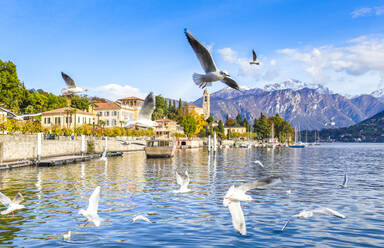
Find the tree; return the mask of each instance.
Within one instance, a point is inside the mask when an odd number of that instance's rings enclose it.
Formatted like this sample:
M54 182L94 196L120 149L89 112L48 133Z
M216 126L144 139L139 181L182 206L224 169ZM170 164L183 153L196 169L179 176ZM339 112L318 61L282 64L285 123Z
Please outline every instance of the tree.
M228 119L225 124L227 126L231 127L236 126L236 121L232 119Z
M209 116L206 121L209 123L207 124L211 124L214 120L215 119L211 116Z
M261 112L260 119L254 122L254 130L258 135L261 138L269 138L271 135L271 124L266 116L262 113Z
M224 135L224 126L222 121L220 119L218 123L218 128L219 132L223 133Z
M182 120L180 124L184 129L185 134L189 137L195 134L196 130L197 123L196 122L195 118L191 115L185 115Z
M236 117L236 122L238 126L242 126L243 125L243 121L241 116L239 113Z

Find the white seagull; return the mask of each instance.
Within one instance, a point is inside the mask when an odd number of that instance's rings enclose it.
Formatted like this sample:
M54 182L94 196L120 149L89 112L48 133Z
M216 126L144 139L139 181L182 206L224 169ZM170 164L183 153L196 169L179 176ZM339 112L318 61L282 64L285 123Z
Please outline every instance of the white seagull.
M79 210L78 214L79 214L85 217L89 222L93 222L95 226L100 226L102 220L98 215L97 213L98 209L98 205L100 198L100 186L97 186L93 192L89 199L89 204L87 210L81 209Z
M190 191L190 189L188 187L190 180L189 175L187 170L185 173L185 177L183 177L179 174L176 171L176 176L177 184L181 186L180 187L178 190L175 190L172 192L177 193L185 193Z
M82 88L77 86L76 85L73 79L69 76L63 72L61 72L62 77L64 80L67 86L68 87L61 90L63 91L61 91L63 95L67 95L71 93L73 94L78 93L84 92L88 90L86 88Z
M68 241L70 241L71 237L71 231L67 231L69 232L65 233L62 235L63 239L63 240Z
M20 204L24 199L24 198L20 192L17 193L13 200L12 200L8 197L2 193L0 191L0 200L3 205L7 207L8 208L0 213L3 215L8 215L12 212L13 217L14 215L14 211L17 210L25 208L25 206Z
M149 93L145 99L143 104L138 114L138 119L136 120L128 121L126 127L130 128L135 126L147 128L152 128L157 126L157 122L151 120L151 117L153 112L155 108L155 101L156 103L155 97L152 92L150 93Z
M252 64L259 65L260 64L258 60L257 62L257 56L255 51L253 49L252 51L253 57L253 61L249 62L252 66Z
M322 214L326 214L335 216L341 218L346 218L344 215L336 211L329 208L316 208L318 209L310 210L304 210L299 213L299 214L292 216L294 218L308 218L312 217L317 213ZM289 219L284 225L281 231L284 231L290 221Z
M239 86L235 80L231 78L227 72L223 70L218 70L210 53L206 47L202 44L185 28L185 34L199 61L205 72L205 74L201 74L195 73L193 75L193 80L198 87L204 88L207 86L211 86L213 82L217 81L221 81L233 89L240 90Z
M26 117L30 117L37 116L41 115L41 113L29 114L21 115L17 115L15 114L11 111L7 109L0 107L0 111L1 110L7 113L7 116L5 117L19 121L25 120L23 119Z
M223 205L228 207L232 217L232 222L234 229L242 235L246 235L246 226L243 212L239 201L251 201L254 199L249 195L245 194L247 191L255 188L273 184L280 182L282 180L278 177L269 177L261 180L249 183L236 187L233 185L230 187L225 196L223 201Z
M99 161L106 161L107 159L106 152L107 154L107 149L105 149L102 154L102 155L99 159Z
M147 222L148 223L152 223L147 217L142 215L139 215L132 218L132 223L134 223L138 220L142 220Z
M257 164L261 167L264 168L264 165L260 162L262 161L257 160L252 162L256 164Z
M348 181L348 177L346 172L345 171L344 180L342 184L339 184L340 187L344 189L347 188Z

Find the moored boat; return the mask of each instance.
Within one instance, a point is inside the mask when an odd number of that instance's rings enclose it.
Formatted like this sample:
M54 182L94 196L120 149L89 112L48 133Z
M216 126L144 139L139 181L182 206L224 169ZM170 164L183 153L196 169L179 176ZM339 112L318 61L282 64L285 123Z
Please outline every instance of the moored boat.
M176 147L175 143L171 140L151 140L147 142L147 146L144 148L147 158L169 158L174 156L175 155Z

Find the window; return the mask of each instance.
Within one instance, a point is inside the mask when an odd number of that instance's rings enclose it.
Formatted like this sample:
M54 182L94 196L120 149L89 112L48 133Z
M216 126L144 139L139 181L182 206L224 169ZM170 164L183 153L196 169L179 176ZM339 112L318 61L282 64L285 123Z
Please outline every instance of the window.
M50 124L50 118L47 118L47 123Z
M117 116L117 111L113 111L113 116Z
M55 117L55 125L60 125L60 117Z
M109 111L107 111L103 114L106 116L109 116Z
M205 103L206 102L208 101L208 97L206 95L204 98Z
M100 112L102 111L98 112L98 115L102 116L102 112Z
M78 123L80 123L80 117L78 117Z
M109 120L106 120L106 126L109 126Z
M47 118L44 118L44 124L46 124Z
M117 122L114 118L112 121L112 126L116 126L117 124Z

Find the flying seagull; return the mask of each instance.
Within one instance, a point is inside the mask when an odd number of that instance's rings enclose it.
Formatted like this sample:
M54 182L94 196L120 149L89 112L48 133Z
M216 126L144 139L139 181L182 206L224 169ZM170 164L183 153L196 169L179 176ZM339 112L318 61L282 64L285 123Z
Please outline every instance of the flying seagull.
M97 186L93 192L89 199L89 204L87 210L82 209L77 213L85 217L89 222L93 222L95 226L100 226L102 220L98 215L97 213L98 209L98 205L100 198L100 186Z
M345 171L344 180L342 184L339 184L340 187L344 189L347 188L348 181L348 177L346 172Z
M264 168L264 165L260 162L262 161L257 160L252 162L256 164L257 164L261 167Z
M204 88L207 86L211 86L214 81L220 81L224 83L233 89L240 90L239 86L235 80L231 78L227 72L223 70L218 70L210 53L207 48L203 45L185 28L185 34L200 63L206 73L204 74L193 73L193 80L198 87Z
M10 200L10 198L0 192L0 200L3 205L7 207L8 208L0 213L3 215L8 215L12 212L13 217L14 215L14 211L17 210L25 208L25 206L20 204L24 199L24 198L20 192L17 193L13 200Z
M188 187L190 180L189 175L187 170L185 173L185 177L182 176L176 172L176 180L178 185L180 185L180 188L177 190L172 191L175 193L185 193L190 191L190 189Z
M253 49L252 51L253 57L253 61L249 62L252 66L252 64L259 65L260 64L258 60L257 62L257 56L255 51Z
M1 110L7 113L7 116L5 117L19 121L25 120L24 119L25 117L29 117L38 116L42 114L40 113L31 114L21 115L17 115L15 114L11 111L7 109L0 107L0 111Z
M62 236L64 241L70 241L71 237L71 231L67 231L69 232L63 234Z
M139 215L132 218L132 223L134 223L138 220L142 220L148 223L152 223L147 217L142 215Z
M64 80L67 86L68 87L61 90L63 91L61 91L63 95L67 95L71 93L73 94L78 93L84 92L88 90L87 89L76 86L76 85L73 79L69 76L63 72L61 72L62 77Z
M342 214L336 211L329 208L316 208L318 209L310 210L306 210L302 211L298 214L291 217L298 218L308 218L312 217L317 213L322 214L326 214L335 216L340 218L344 218L346 217ZM284 231L290 221L289 219L284 225L281 231Z
M155 102L156 102L154 94L152 93L153 92L149 93L145 99L143 104L139 112L137 120L128 121L126 126L130 128L135 126L147 128L152 128L157 126L156 122L151 120L151 117L153 112L155 108Z
M237 187L233 185L230 187L225 196L223 201L223 205L228 207L232 217L232 222L234 229L242 235L246 235L246 226L244 217L242 209L239 201L253 201L252 196L245 194L247 191L255 188L273 184L280 182L282 180L278 177L268 177L255 182L247 183Z

